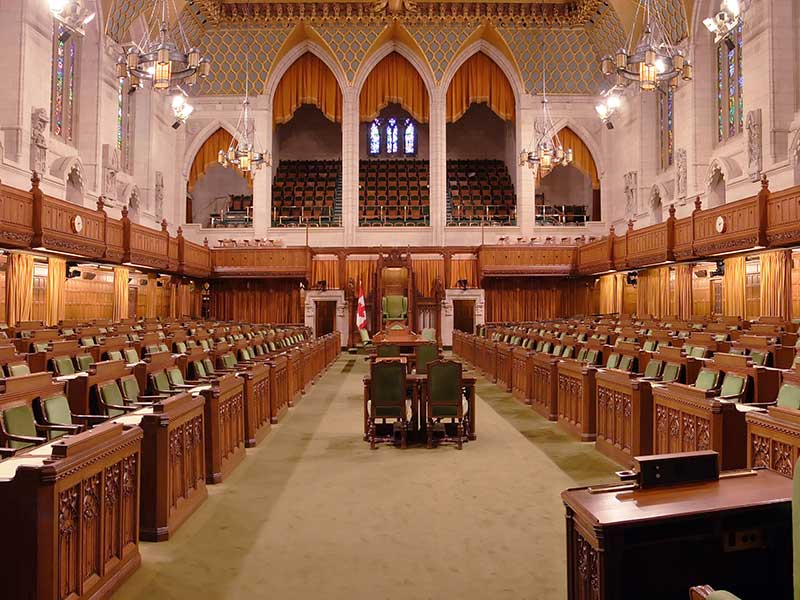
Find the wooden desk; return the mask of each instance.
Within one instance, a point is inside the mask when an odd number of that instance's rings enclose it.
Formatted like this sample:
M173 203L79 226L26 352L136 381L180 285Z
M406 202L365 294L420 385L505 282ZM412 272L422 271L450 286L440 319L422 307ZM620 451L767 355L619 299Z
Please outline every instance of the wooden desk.
M671 600L687 598L689 587L701 582L729 590L743 598L792 598L791 480L769 471L760 470L756 475L724 479L713 482L640 491L589 493L588 488L569 489L561 494L566 510L568 599L573 600ZM763 543L751 549L726 551L725 542L736 532L761 534Z
M596 449L624 466L630 466L633 462L633 457L652 454L653 418L653 401L650 382L642 379L637 375L614 369L600 369L596 375L597 422Z
M202 392L205 398L204 408L206 480L210 485L222 482L245 457L243 381L232 372L213 381L211 389Z
M584 364L572 359L565 359L558 363L558 386L557 397L558 407L557 422L571 434L582 441L595 441L597 433L596 423L595 378L597 370L594 366Z
M0 463L0 528L5 542L0 545L0 578L3 582L2 596L9 599L68 599L108 598L139 565L141 560L138 547L140 448L143 433L137 426L126 429L120 424L103 424L81 434L64 438L48 446L36 448Z

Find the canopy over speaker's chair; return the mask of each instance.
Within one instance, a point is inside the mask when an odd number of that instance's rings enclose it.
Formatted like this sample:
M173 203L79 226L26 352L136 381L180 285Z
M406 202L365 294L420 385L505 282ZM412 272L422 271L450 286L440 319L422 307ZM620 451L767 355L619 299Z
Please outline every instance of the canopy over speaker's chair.
M408 300L407 296L389 295L382 298L382 306L383 316L385 320L398 319L406 319L408 312Z

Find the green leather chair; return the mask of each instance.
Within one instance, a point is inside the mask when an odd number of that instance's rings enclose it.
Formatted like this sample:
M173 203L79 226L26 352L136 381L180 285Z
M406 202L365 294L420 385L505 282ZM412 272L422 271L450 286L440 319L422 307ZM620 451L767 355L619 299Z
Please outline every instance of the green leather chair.
M407 318L408 306L408 299L406 296L391 295L382 297L382 310L384 319L403 319Z
M606 368L611 369L616 369L619 365L620 360L620 356L617 352L610 354L607 360Z
M81 338L80 339L80 346L84 348L86 348L93 347L97 345L93 337L83 337Z
M131 364L140 362L140 358L138 352L133 348L125 348L123 351L124 356L124 360L125 360L127 364Z
M697 358L705 358L707 354L707 348L698 346L692 348L690 356Z
M626 372L630 372L633 370L635 362L633 357L628 355L624 355L619 359L618 369Z
M436 341L436 328L423 328L421 334L423 339L427 341L434 342Z
M5 447L17 450L44 443L48 440L41 434L47 430L37 425L32 408L28 403L3 409L0 421L0 433Z
M123 360L123 355L121 351L117 350L111 350L113 351L108 351L106 354L106 360L112 361Z
M202 364L205 371L205 375L211 377L215 377L217 374L212 362L210 358L206 357L207 358L202 359Z
M426 397L427 448L433 447L434 430L440 428L444 433L443 441L454 441L458 449L461 449L466 438L468 414L467 403L463 396L462 367L461 363L448 360L435 360L428 365L428 371ZM456 428L456 436L448 436L445 421L450 421Z
M83 354L81 355L76 355L75 360L79 371L88 372L89 368L93 361L92 355L87 354Z
M400 350L399 346L388 344L382 344L377 347L377 357L400 357Z
M126 404L121 391L116 381L107 381L98 384L96 387L100 408L108 417L112 418L135 410L140 407Z
M204 351L205 349L206 351L210 349L210 345L207 339L204 339L200 340L200 345Z
M370 398L367 408L367 436L371 449L375 449L378 441L395 441L395 431L399 428L401 440L401 448L406 448L409 408L406 396L406 365L399 361L384 361L371 363ZM392 423L392 436L377 436L377 420Z
M427 374L427 365L438 358L438 347L434 344L424 344L416 347L416 372L419 374Z
M788 383L784 383L780 389L777 398L777 406L784 408L788 408L796 410L800 410L800 386Z
M166 374L170 387L174 389L190 389L201 383L197 381L192 383L185 381L179 368L175 366L166 368Z
M644 373L644 378L652 380L658 380L661 376L662 371L664 367L663 361L655 359L651 359L648 363Z
M561 354L561 358L572 358L574 353L574 347L572 346L565 346Z
M78 433L82 430L105 421L107 417L100 415L78 415L72 413L67 399L64 394L57 394L39 400L39 413L42 417L43 424L50 426L63 426L64 429L50 429L48 432L48 439L52 440L62 436L67 433ZM65 429L71 426L72 430ZM82 423L76 423L76 421L82 421Z
M168 377L165 371L161 370L150 374L150 383L151 389L154 394L167 394L171 395L177 391L175 387L171 385Z
M76 372L71 356L62 355L64 356L59 356L52 359L53 372L58 376L72 375Z
M158 345L149 345L145 347L144 352L146 355L150 355L158 353L160 351Z
M232 352L228 352L223 354L221 358L222 364L224 369L235 369L237 364L236 359Z
M175 342L174 345L175 352L181 354L185 354L187 351L187 344L184 342Z
M6 367L9 377L14 377L26 375L29 375L31 372L28 364L24 362L18 362L14 363L8 363Z
M648 340L644 342L643 346L643 350L647 352L652 352L656 351L657 342L654 340Z
M743 375L739 375L734 373L726 373L721 386L719 397L721 399L738 402L742 402L745 398L747 383L747 377Z
M664 367L661 379L663 383L678 382L680 379L682 371L682 365L678 363L666 363Z
M576 360L580 362L585 362L587 353L587 349L583 348L579 350Z
M169 394L165 394L145 395L141 394L139 383L135 375L124 375L119 381L125 404L130 405L136 404L143 405L151 404L165 398L169 397Z
M754 365L759 366L768 366L770 356L770 352L764 352L753 350L752 349L749 355Z
M698 374L697 379L694 385L696 388L704 390L711 390L718 386L719 372L703 368Z

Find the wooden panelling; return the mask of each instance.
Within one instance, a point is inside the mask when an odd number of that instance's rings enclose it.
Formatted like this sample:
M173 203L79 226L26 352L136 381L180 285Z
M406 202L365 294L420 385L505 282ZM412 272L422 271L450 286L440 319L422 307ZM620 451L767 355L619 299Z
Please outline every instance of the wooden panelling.
M533 247L493 246L482 246L478 251L479 273L481 278L490 277L505 277L525 275L565 275L573 272L575 247L571 246L545 246Z
M224 277L245 277L249 276L270 277L289 277L308 278L311 273L311 251L307 248L230 248L216 249L211 252L214 271L216 275Z
M577 258L578 271L583 274L600 273L612 269L611 246L608 239L603 239L581 245L577 248L578 260Z
M95 319L108 318L113 318L113 274L101 272L92 280L80 278L71 278L66 281L65 290L65 318L69 320L77 320L83 322Z
M672 249L673 244L674 216L665 222L636 230L629 230L627 234L627 266L633 268L664 262L674 258Z
M299 281L294 279L280 279L278 280L214 281L211 285L211 315L216 319L244 321L255 323L300 323L303 319Z
M693 315L702 316L710 316L711 312L711 281L708 277L698 278L693 276L692 282L693 294Z
M800 187L794 187L778 192L770 193L767 203L767 229L766 238L769 245L786 245L800 242L800 193Z
M129 221L126 215L123 219L126 235L126 261L134 264L168 270L170 265L169 246L169 237L167 231L156 231L146 227ZM177 266L177 248L175 260Z
M179 267L181 272L188 275L199 277L209 277L211 269L211 263L210 251L207 246L194 243L184 239L182 235L178 238L179 244Z
M597 298L590 281L583 279L566 280L561 278L533 278L518 277L514 278L489 278L484 281L486 300L486 322L525 321L547 319L577 314L589 314L597 312Z
M624 270L627 266L627 240L626 236L620 236L614 235L612 239L612 252L614 268L618 270Z
M90 209L62 200L43 195L36 187L33 192L33 222L34 236L31 243L35 247L39 246L92 258L103 258L106 250L105 236L106 232L105 213Z
M717 253L744 250L760 245L765 242L763 231L767 224L762 219L762 210L765 205L766 199L759 195L711 209L694 213L693 242L694 255L705 256ZM723 231L719 233L718 228L720 223L724 223Z
M123 223L119 220L106 217L106 247L105 258L111 262L118 263L122 262L125 254L124 239L124 230Z
M30 247L33 237L33 201L31 193L15 189L3 184L0 188L0 241L4 246L25 248Z
M689 258L694 255L693 248L693 222L691 217L677 220L675 224L674 235L674 246L673 251L676 260Z

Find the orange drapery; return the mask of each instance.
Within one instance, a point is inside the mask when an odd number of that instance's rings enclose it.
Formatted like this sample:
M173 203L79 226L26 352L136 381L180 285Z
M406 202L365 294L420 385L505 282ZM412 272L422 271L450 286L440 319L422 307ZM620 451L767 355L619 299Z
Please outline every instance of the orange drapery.
M503 120L513 121L515 114L515 101L513 92L509 82L502 70L498 65L482 52L478 52L461 65L453 78L447 91L446 104L446 116L447 122L454 122L461 118L473 103L484 103Z
M218 154L220 150L227 151L230 145L233 136L225 129L220 128L215 132L209 136L197 153L191 166L188 181L188 191L192 191L197 181L204 175L208 168L218 162ZM249 173L244 173L237 169L234 170L246 179L252 187L252 182Z
M360 93L360 117L361 121L369 122L379 116L380 111L390 103L399 103L417 122L426 123L429 119L429 98L425 84L416 69L402 56L393 52L380 61L368 76Z
M637 293L637 314L641 317L649 316L660 317L667 316L670 312L670 272L668 267L644 270L638 272Z
M450 279L447 288L454 289L458 287L458 281L463 279L467 281L468 287L473 288L478 287L477 258L451 258Z
M342 94L337 81L330 69L317 57L311 53L306 53L291 65L284 74L276 89L273 104L273 116L275 124L283 124L291 120L296 110L305 103L317 106L327 119L334 122L342 122Z
M277 279L273 280L225 280L212 283L211 290L211 313L216 319L275 324L298 323L303 321L301 302L300 281L292 279Z
M347 260L346 265L346 277L348 281L352 279L355 286L355 293L358 294L359 288L359 283L363 284L363 290L366 297L371 292L374 286L374 277L377 270L377 261L373 259L358 259L354 260Z
M760 254L760 303L761 307L760 314L764 316L780 317L787 320L791 319L792 310L791 285L792 258L790 249L777 251Z
M316 259L312 260L312 275L310 284L313 288L320 281L326 281L327 289L341 289L339 278L339 262L337 258L331 259Z
M622 311L625 280L625 274L621 273L603 275L599 279L599 312L603 314L621 313Z
M558 133L559 139L564 149L573 149L573 165L585 174L591 179L593 190L600 190L600 184L596 164L590 151L586 145L580 137L568 127L564 127Z
M13 326L22 321L30 320L33 301L34 287L34 259L33 255L14 252L8 256L6 276L6 321L9 326Z
M412 266L415 277L416 292L424 297L431 297L433 293L435 279L439 278L444 288L444 262L442 258L432 258L430 259L412 259Z
M723 310L724 316L737 316L745 318L746 314L746 256L739 256L737 257L729 258L724 261L725 274L723 278Z
M492 279L485 279L484 287L486 298L486 322L511 321L526 321L584 314L596 313L596 301L591 287L582 281L547 279L513 278Z
M112 317L114 321L118 321L129 317L129 269L125 267L114 267L114 289Z
M65 318L66 280L66 260L62 258L52 256L48 258L48 272L46 290L47 299L46 308L46 320L45 324L49 326L56 325Z
M690 264L678 264L675 268L675 295L676 301L675 312L679 319L684 320L689 320L694 313L693 280L693 266Z

